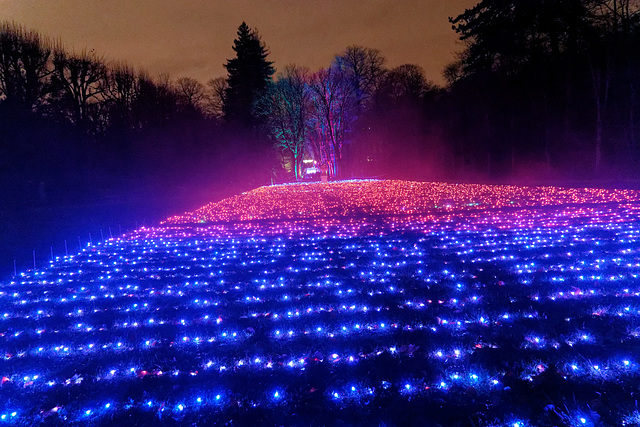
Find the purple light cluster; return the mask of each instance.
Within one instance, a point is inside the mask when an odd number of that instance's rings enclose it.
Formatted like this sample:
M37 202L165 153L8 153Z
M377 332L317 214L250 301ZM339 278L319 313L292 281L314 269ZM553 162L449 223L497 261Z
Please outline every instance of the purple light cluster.
M279 419L305 423L304 412L329 424L358 410L365 425L377 419L401 422L406 410L425 423L473 422L477 425L597 425L604 421L631 426L638 417L634 396L640 376L640 205L622 202L584 207L569 206L492 210L490 222L484 215L451 212L431 220L413 216L355 220L339 219L172 225L143 229L87 248L77 255L57 259L47 269L25 272L0 287L0 423L33 425L48 421L93 423L134 421L221 422L250 416L267 424Z

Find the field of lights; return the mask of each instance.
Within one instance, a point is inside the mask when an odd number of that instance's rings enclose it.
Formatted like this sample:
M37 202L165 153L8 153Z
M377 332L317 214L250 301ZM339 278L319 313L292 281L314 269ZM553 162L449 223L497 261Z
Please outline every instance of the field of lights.
M263 187L84 249L77 255L59 258L44 269L27 271L0 284L0 425L66 424L327 425L525 426L640 426L640 191L420 183L401 181L348 181Z

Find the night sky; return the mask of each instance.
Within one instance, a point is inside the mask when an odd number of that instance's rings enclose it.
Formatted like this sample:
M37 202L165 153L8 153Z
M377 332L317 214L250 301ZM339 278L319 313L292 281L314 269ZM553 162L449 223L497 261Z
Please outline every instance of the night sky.
M193 77L203 82L226 74L222 64L235 55L231 47L239 25L244 19L251 28L257 28L271 52L270 58L278 70L290 63L305 65L314 70L328 65L335 54L352 44L379 49L387 59L387 66L392 67L406 63L416 63L424 68L428 79L441 84L443 67L454 59L454 53L461 49L447 19L476 4L476 0L333 0L311 1L289 0L193 0L178 2L171 0L58 0L54 1L32 0L0 0L0 19L11 20L51 37L60 39L69 50L93 49L107 60L124 60L136 67L146 69L153 75L167 73L173 78L185 76Z

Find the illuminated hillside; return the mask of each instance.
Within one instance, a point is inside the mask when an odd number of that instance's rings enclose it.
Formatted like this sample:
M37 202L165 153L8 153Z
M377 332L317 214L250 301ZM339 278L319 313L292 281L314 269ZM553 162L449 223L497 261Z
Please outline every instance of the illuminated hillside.
M567 205L572 204L598 204L602 203L640 200L640 192L628 190L578 189L551 187L531 187L464 184L427 183L393 180L368 180L364 181L347 181L327 183L303 183L261 187L215 203L211 203L193 212L169 218L166 223L188 223L280 219L365 216L381 216L435 213L445 211L475 210L488 208Z
M639 425L635 392L640 378L640 200L634 191L425 184L396 181L368 181L264 187L227 199L155 227L146 227L53 261L46 269L24 272L0 286L0 425L353 425L404 425L497 427Z

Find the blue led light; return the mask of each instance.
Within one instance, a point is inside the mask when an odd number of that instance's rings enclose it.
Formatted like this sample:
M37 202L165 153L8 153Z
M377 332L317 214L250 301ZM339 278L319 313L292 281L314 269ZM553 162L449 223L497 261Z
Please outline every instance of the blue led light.
M118 412L143 410L146 416L198 419L214 406L219 415L254 407L297 404L298 395L313 401L319 393L339 408L371 408L370 403L404 398L408 408L421 399L464 400L458 389L487 402L486 419L500 418L497 392L520 398L513 390L536 389L542 374L560 375L569 385L586 384L596 390L602 383L615 391L618 384L634 384L640 373L631 355L640 337L639 285L640 212L637 203L623 205L607 196L600 205L574 202L537 209L526 198L510 197L517 205L503 212L500 195L490 212L472 203L445 203L458 212L400 218L352 221L328 220L189 224L141 229L124 238L89 247L74 258L63 258L39 272L25 272L0 288L5 374L1 387L38 402L66 395L59 407L69 423L102 414L97 408L109 409L109 418ZM483 361L503 354L505 333L517 340L508 344L521 357L514 376ZM321 377L322 391L284 382L326 369L336 373ZM98 390L117 390L121 399L98 404L85 393L88 387ZM19 417L18 424L42 415L34 409L21 410L20 417L5 411L1 418ZM502 419L499 425L525 427L534 421ZM255 390L234 383L240 378L257 378ZM278 390L262 385L268 376L282 386ZM145 397L133 398L124 391L142 389ZM548 326L558 312L561 329ZM393 369L371 375L382 363ZM224 398L207 387L214 385L225 391ZM617 325L605 335L602 325ZM573 424L587 420L572 414ZM86 359L100 368L87 369ZM40 409L49 416L58 410ZM515 383L525 387L502 388Z

